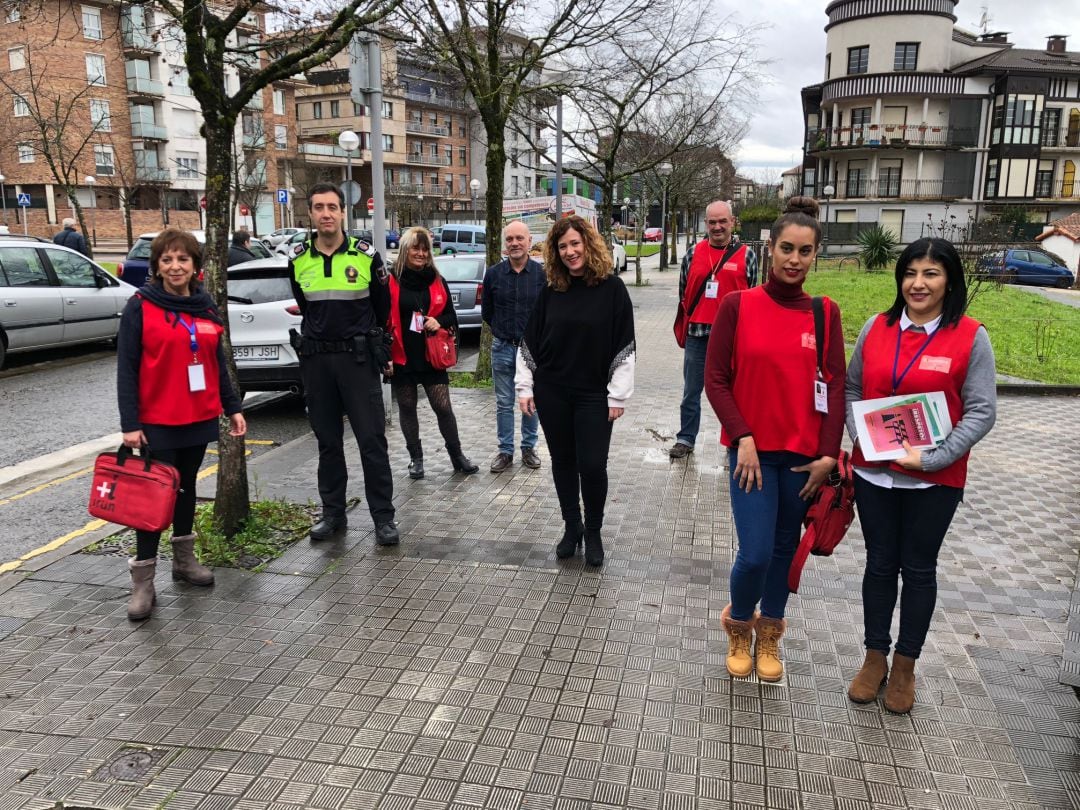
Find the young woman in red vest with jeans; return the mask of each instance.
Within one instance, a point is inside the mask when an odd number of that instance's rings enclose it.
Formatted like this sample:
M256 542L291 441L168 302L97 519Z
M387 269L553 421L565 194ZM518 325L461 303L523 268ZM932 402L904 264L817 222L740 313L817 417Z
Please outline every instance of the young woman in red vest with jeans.
M822 239L815 200L796 196L771 228L771 268L765 285L724 297L711 333L706 359L705 390L722 426L721 443L729 448L730 494L739 547L730 577L731 602L722 612L722 623L730 641L726 662L730 675L746 677L755 669L761 681L777 681L784 675L778 645L786 629L787 577L809 501L833 469L840 450L844 421L844 348L839 309L825 298L824 359L823 379L818 379L816 337L811 298L802 286Z
M849 687L849 699L859 703L873 702L886 679L885 708L903 714L912 709L915 690L914 668L928 632L937 593L936 570L938 553L964 490L969 450L992 428L996 413L995 362L988 335L978 322L965 315L967 296L963 266L955 248L946 239L921 239L912 243L898 258L895 271L896 297L891 309L868 320L854 349L846 385L849 432L856 437L851 402L903 394L944 392L954 429L938 447L920 452L904 442L908 454L894 462L867 462L856 443L854 454L856 504L867 548L863 587L866 660ZM898 578L902 576L899 633L890 669L887 658L891 645L890 628L898 594Z
M439 328L456 329L458 323L449 287L434 265L430 233L422 227L413 227L403 232L399 244L399 253L390 280L391 302L389 329L393 339L391 350L393 369L391 382L398 404L401 427L410 456L409 474L412 479L423 479L425 474L418 415L418 386L422 385L435 416L454 470L471 475L480 469L462 453L456 419L451 406L448 371L432 368L426 357L426 334L436 332Z
M172 227L161 232L151 243L148 282L129 300L122 315L118 335L118 399L124 446L135 448L148 445L154 457L179 469L181 486L175 505L172 527L173 579L204 586L213 585L213 571L199 564L194 553L195 481L209 442L218 440L221 412L229 415L231 435L241 436L247 431L240 400L229 381L221 337L224 331L224 322L196 277L201 268L201 248L192 234ZM137 531L136 557L128 562L133 582L127 617L135 622L149 617L155 600L154 581L160 533Z

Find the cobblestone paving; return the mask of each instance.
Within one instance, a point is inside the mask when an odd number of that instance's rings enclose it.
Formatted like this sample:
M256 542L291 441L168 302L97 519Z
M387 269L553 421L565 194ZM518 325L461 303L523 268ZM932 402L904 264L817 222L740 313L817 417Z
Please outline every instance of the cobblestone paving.
M1077 412L1075 398L1003 396L999 425L973 456L971 482L942 554L940 595L930 640L920 664L916 710L907 718L846 701L845 686L861 662L861 541L857 525L833 558L812 560L790 609L784 682L731 681L724 671L719 614L726 602L733 541L715 419L709 415L694 456L672 465L665 454L677 428L680 358L670 334L675 275L650 273L651 286L632 290L638 320L639 390L613 436L606 566L599 572L553 558L561 523L548 469L454 476L431 417L424 428L428 476L418 483L407 479L407 454L395 427L391 439L403 544L391 550L374 546L364 504L352 511L350 532L339 543L299 544L262 574L220 569L212 591L174 584L162 565L154 618L136 626L126 621L127 571L119 559L73 554L0 595L0 810L65 808L296 810L300 808L607 810L943 808L949 810L1080 808L1080 701L1058 678L1077 561L1076 483L1066 437L1055 427ZM315 499L315 445L309 436L264 457L251 471L258 494ZM491 392L453 392L466 452L485 463L496 450Z

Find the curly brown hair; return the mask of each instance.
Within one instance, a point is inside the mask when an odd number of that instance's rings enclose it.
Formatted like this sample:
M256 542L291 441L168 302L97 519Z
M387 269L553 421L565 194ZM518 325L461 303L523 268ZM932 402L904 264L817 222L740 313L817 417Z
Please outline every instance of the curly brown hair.
M570 231L575 231L582 237L585 251L585 272L584 276L587 286L594 286L611 275L613 268L610 250L596 229L588 221L577 215L571 215L556 222L549 232L544 243L544 259L545 271L549 286L560 292L569 288L571 275L559 256L558 241Z
M185 252L192 258L195 271L189 284L189 291L194 292L199 285L198 276L202 268L202 247L191 232L175 227L170 227L162 231L152 240L149 261L149 283L160 284L161 280L158 271L158 262L163 254L172 250L177 250Z

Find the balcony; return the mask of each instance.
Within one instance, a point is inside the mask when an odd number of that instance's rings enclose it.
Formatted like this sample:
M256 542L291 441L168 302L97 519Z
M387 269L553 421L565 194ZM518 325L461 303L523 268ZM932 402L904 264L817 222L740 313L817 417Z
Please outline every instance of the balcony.
M245 105L245 109L264 110L263 94L261 90L253 95Z
M142 29L131 27L125 22L123 26L122 37L122 47L125 54L142 55L157 53L159 49L157 42L148 32Z
M136 97L160 97L164 95L163 83L146 78L135 76L128 76L126 81L129 96Z
M391 195L406 196L414 196L419 195L435 197L447 196L450 192L445 186L420 184L389 184L386 188L386 193Z
M874 199L919 200L936 200L965 198L971 196L972 190L970 184L952 180L917 180L890 178L879 178L854 181L840 180L834 184L835 192L829 199L833 202L840 200ZM815 189L814 196L820 200L824 201L823 184L819 184Z
M846 127L810 130L805 149L809 153L836 149L907 148L930 148L939 149L977 146L978 129L970 127L862 124Z
M172 180L168 169L151 166L135 166L135 177L137 182L155 184L168 183Z
M415 153L411 153L407 155L406 161L408 164L434 166L446 167L451 165L451 159L444 156L432 156Z
M297 150L300 155L314 158L316 162L329 162L342 165L346 163L350 155L338 146L326 143L309 143L298 143ZM352 151L351 156L354 165L360 166L371 159L370 150L362 149ZM394 153L385 152L384 159L389 163L393 163Z
M1063 150L1080 149L1080 127L1071 127L1067 125L1059 128L1046 128L1042 129L1041 146L1045 149L1056 149Z
M423 93L410 91L406 91L404 95L407 100L419 103L435 105L455 109L466 109L466 103L462 100L450 98L432 93Z
M267 142L266 134L263 132L256 132L252 133L244 133L242 136L242 149L261 150L266 148Z
M434 137L449 137L451 133L448 127L429 125L425 125L419 122L409 121L406 125L406 129L408 133L413 134L426 135Z
M137 139L163 141L168 141L168 134L166 128L158 125L152 122L136 121L131 121L132 138Z

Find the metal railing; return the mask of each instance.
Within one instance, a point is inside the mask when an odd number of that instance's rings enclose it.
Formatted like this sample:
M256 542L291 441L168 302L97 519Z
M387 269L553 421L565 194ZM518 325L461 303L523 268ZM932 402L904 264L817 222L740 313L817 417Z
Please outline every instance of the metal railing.
M167 129L152 122L147 122L136 120L131 122L132 137L137 138L155 140L168 140Z
M134 95L160 96L164 96L164 88L161 82L136 76L128 76L126 81L129 94Z
M432 93L423 93L411 91L406 91L404 94L406 99L417 102L426 103L457 109L466 109L466 102L462 100L450 98Z
M152 166L135 166L135 177L138 182L151 183L169 183L171 178L169 169Z
M265 132L257 132L255 133L244 133L242 136L242 148L247 149L263 149L266 147L267 139Z
M405 195L415 196L417 195L432 196L446 196L451 192L445 186L425 184L391 184L386 187L386 194L406 196Z
M406 163L413 164L435 166L451 166L451 159L444 156L439 156L433 157L429 155L425 155L416 153L409 153L406 158Z
M1069 148L1080 148L1080 127L1072 127L1068 125L1055 128L1043 128L1041 138L1041 146L1046 147Z
M866 148L892 146L939 147L951 146L956 147L977 145L978 130L972 127L909 125L860 124L852 126L811 130L807 139L807 151L837 148Z
M298 152L302 154L346 159L349 155L339 147L331 144L311 143L300 143L298 146Z
M406 125L407 132L415 134L429 135L437 137L447 137L451 134L447 127L430 125L425 125L419 122L409 121Z
M884 178L851 180L840 180L833 183L835 192L830 199L835 200L874 198L917 200L951 199L969 196L973 192L970 184L952 180L921 180L890 178ZM824 200L824 183L815 187L814 196Z
M122 34L122 44L124 49L149 52L157 52L159 47L154 39L145 30L134 28L124 24Z

